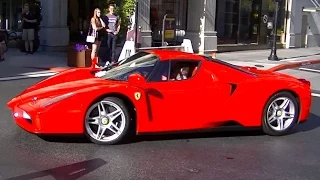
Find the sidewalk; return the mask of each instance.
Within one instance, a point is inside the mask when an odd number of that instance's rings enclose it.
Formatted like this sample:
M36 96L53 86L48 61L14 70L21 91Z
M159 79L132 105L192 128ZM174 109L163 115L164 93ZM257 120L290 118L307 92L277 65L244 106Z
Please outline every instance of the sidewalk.
M65 52L35 52L34 54L30 55L26 55L18 49L14 48L9 48L9 49L5 54L5 61L0 62L0 78L7 77L17 76L26 73L34 73L46 70L43 68L58 67L67 67L67 53Z
M50 66L55 67L67 67L67 53L65 52L42 52L40 51L35 53L31 55L25 55L25 53L20 51L19 49L11 48L9 48L5 55L5 61L1 62L0 63L1 67L5 66L22 67L29 67L27 66L33 67L31 66L38 67L46 67Z
M320 47L312 47L308 48L304 48L286 49L278 49L277 51L277 55L280 61L276 61L268 60L271 51L270 49L264 50L256 50L244 51L228 52L218 53L216 54L216 58L236 65L249 66L254 66L258 68L265 69L271 68L271 67L286 63L298 61L318 59L320 59Z
M0 62L0 78L7 77L16 76L20 74L25 73L44 71L43 67L44 68L69 67L67 65L67 52L36 52L32 55L25 55L25 53L20 52L19 49L9 49L5 56L5 61ZM231 52L217 53L216 56L217 58L228 62L233 64L240 65L245 65L249 66L260 65L264 66L267 68L283 63L287 63L290 61L312 58L312 59L316 57L320 59L320 47L314 47L310 48L290 49L279 49L277 52L278 57L283 60L277 61L269 61L268 57L270 54L270 49L266 50L259 50L241 51ZM120 47L117 51L121 51Z
M217 52L216 57L222 60L229 61L237 61L250 62L254 61L255 62L276 63L280 63L284 61L288 61L288 59L293 59L306 57L320 55L320 47L312 47L308 48L304 48L286 49L278 49L277 51L277 55L280 60L281 61L269 61L268 58L270 54L271 50L270 49L264 50L258 50L242 51L230 52L218 53Z

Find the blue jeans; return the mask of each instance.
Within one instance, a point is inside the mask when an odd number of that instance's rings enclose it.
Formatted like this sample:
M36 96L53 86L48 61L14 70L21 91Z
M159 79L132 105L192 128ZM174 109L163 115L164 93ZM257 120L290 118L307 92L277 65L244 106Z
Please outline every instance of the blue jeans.
M113 34L109 33L108 32L107 43L108 50L106 60L110 62L117 61L115 58L116 52L116 46L117 36Z

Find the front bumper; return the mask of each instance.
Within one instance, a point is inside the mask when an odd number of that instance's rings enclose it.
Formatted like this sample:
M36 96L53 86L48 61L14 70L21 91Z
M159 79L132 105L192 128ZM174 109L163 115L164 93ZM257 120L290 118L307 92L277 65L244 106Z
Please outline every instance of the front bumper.
M40 121L38 116L33 113L29 113L35 111L30 107L22 107L16 106L12 109L12 113L15 123L23 129L27 131L27 132L34 133L36 134L41 132L41 126Z

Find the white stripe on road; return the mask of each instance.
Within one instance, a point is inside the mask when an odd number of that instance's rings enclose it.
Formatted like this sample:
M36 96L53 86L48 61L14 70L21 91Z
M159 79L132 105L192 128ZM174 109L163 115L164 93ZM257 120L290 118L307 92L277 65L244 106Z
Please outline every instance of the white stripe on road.
M49 73L44 73L32 74L17 76L12 77L8 77L0 78L0 81L4 81L15 80L24 79L31 78L46 77L52 76L58 73L56 72L47 72Z
M320 97L320 94L315 93L311 93L312 96L316 97Z
M307 68L299 68L299 70L308 71L313 72L320 73L320 70L313 69Z

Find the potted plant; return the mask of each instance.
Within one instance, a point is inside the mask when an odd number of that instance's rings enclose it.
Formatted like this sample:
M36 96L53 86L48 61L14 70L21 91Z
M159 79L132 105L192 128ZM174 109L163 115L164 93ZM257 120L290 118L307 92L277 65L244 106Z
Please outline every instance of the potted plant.
M67 63L69 67L90 67L92 62L91 61L91 49L89 49L87 45L83 44L76 44L72 46L69 46L67 54Z

